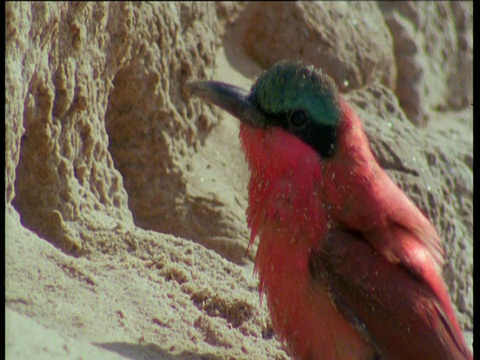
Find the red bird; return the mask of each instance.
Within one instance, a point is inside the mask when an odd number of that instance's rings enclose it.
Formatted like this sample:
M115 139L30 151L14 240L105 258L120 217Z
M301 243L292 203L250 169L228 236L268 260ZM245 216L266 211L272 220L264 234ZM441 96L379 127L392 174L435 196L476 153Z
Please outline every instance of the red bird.
M332 80L320 71L297 63L280 62L262 74L249 92L228 84L205 81L190 81L189 86L194 94L222 108L241 120L240 138L251 173L247 218L251 233L250 246L258 235L260 240L254 268L259 273L261 293L265 291L274 329L289 351L297 359L433 359L472 359L453 310L442 274L444 255L438 234L432 224L377 163L359 118L340 95Z

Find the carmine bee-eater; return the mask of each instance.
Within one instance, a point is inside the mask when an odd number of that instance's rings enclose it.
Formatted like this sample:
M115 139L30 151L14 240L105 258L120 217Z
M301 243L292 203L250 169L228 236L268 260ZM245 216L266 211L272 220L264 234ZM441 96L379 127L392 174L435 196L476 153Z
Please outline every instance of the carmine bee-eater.
M294 357L300 359L400 359L411 360L472 359L453 310L442 274L444 255L437 232L431 223L379 165L372 151L361 121L339 93L333 81L319 70L296 63L280 62L262 74L249 91L224 83L209 81L190 81L188 85L192 93L232 114L240 120L240 139L251 172L247 218L251 233L250 246L258 235L260 239L255 261L255 270L259 276L261 293L265 292L274 330Z

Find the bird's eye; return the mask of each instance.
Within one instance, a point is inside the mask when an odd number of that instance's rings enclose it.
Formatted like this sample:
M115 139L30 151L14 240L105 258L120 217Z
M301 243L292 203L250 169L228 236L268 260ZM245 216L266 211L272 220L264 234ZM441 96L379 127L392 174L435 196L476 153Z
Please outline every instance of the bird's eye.
M300 110L295 110L297 111L292 112L289 117L288 120L289 125L294 129L297 130L301 129L306 125L307 121L307 116L304 111Z

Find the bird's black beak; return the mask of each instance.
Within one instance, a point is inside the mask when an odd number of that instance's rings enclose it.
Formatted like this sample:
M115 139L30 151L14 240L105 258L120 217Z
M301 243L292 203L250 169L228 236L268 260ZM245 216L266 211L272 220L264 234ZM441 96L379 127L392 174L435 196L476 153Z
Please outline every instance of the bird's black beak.
M241 88L220 82L210 81L191 80L186 83L191 93L210 103L214 104L237 118L241 121L256 127L265 127L267 123L265 115L259 110L250 97L250 92Z

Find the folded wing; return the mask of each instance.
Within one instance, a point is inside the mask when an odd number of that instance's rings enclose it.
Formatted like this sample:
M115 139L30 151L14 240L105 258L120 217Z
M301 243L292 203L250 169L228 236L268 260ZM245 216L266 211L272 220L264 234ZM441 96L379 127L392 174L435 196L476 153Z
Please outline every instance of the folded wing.
M326 285L337 308L379 351L382 357L388 359L471 359L472 356L467 348L452 309L444 283L435 263L430 264L421 246L406 229L399 226L385 231L365 235L340 228L333 230L321 250L312 254L310 261L310 269L314 278ZM369 241L374 236L374 243L403 244L405 253L388 252L386 247L378 249Z

